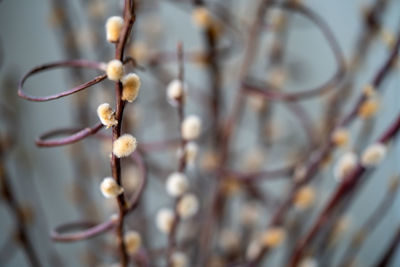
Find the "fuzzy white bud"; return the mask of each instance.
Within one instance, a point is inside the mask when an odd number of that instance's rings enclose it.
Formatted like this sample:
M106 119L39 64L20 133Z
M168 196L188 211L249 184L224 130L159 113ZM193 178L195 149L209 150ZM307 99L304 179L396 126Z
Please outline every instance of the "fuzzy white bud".
M305 258L300 262L299 267L318 267L318 261L317 263L316 259L310 257L306 257L308 258Z
M156 225L160 232L167 234L170 232L174 221L174 214L172 210L166 208L162 208L164 209L159 210L156 216Z
M100 185L100 189L103 195L107 198L112 198L116 197L121 194L124 190L123 189L114 179L110 177L105 177L107 178L104 178Z
M112 80L113 81L118 81L123 77L124 71L122 62L119 60L114 59L107 63L106 72L108 79Z
M182 252L176 251L172 253L171 258L171 266L174 267L184 267L188 266L188 259L186 255Z
M185 161L189 164L194 164L195 161L197 156L198 150L198 145L194 142L188 142L185 146L184 150L185 156Z
M186 117L182 123L181 127L181 131L182 137L186 140L193 140L199 137L199 136L201 132L201 121L199 117L195 115L190 115Z
M348 175L354 170L358 163L358 158L356 154L352 152L347 152L341 156L334 167L334 177L339 181L341 181L344 177Z
M141 84L141 82L140 78L137 74L133 73L129 73L122 78L121 81L123 85L122 96L121 95L122 100L129 101L127 102L132 102L137 98Z
M122 17L117 16L113 16L109 18L108 18L106 22L105 29L106 27L106 37L109 42L117 42L120 36L120 35L123 25L124 22Z
M108 128L114 126L118 124L118 122L115 117L115 113L114 111L108 103L104 103L100 105L99 105L97 109L97 114L102 124L106 126Z
M174 79L168 84L167 89L167 98L169 103L174 106L177 106L179 100L185 95L185 91L187 90L187 85L182 83L180 80L176 79Z
M199 202L197 197L193 194L185 194L179 201L177 205L177 210L178 214L182 219L186 219L191 217L195 215L197 212L199 208Z
M260 243L257 239L251 241L246 250L246 259L250 261L252 261L258 257L262 250L262 247Z
M378 165L385 157L387 152L387 148L384 144L380 143L376 143L369 146L365 149L361 156L361 164L365 167L373 167Z
M141 245L141 237L139 233L135 231L128 231L124 236L124 241L126 249L128 253L133 254L137 252Z
M301 182L305 178L307 173L307 169L305 165L297 165L294 170L293 178L295 182Z
M173 197L177 197L180 196L186 192L189 186L187 178L185 174L178 172L174 172L168 176L166 184L166 189L169 195Z
M134 152L137 146L137 143L136 138L129 134L124 134L114 141L113 146L113 154L119 158L128 156Z

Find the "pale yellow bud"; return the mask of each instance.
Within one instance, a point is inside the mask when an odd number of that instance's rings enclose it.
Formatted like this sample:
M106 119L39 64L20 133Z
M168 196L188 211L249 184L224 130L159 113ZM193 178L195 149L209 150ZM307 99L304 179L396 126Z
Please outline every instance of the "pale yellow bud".
M252 261L258 257L262 250L262 247L259 241L260 240L254 239L256 240L252 240L248 246L246 252L246 259L250 261Z
M379 108L379 102L377 99L373 98L369 98L363 102L358 111L358 115L362 118L366 119L370 118L376 114Z
M88 3L88 12L90 15L92 17L96 19L104 16L107 10L107 7L105 2L100 0L96 0Z
M197 138L198 138L201 132L201 121L199 117L195 115L188 115L183 121L181 127L181 131L182 137L186 140L193 140Z
M381 38L383 42L389 49L393 49L396 43L396 36L391 31L384 29L382 29L380 33Z
M266 105L267 102L266 101L264 98L258 95L254 94L250 94L247 99L250 106L254 111L258 112L264 109Z
M376 90L374 86L370 84L368 84L363 87L363 92L365 96L369 98L372 97L376 96L377 91Z
M122 187L119 185L117 183L113 178L109 177L106 178L105 177L101 183L100 188L100 189L103 195L107 198L112 198L116 197L122 193L124 191Z
M206 28L207 27L211 25L212 21L212 17L208 9L204 7L195 7L192 13L192 19L194 24L200 27Z
M107 78L113 81L118 81L123 77L124 71L122 62L119 60L111 60L107 65L106 70Z
M387 148L384 144L380 143L376 143L371 145L365 149L361 156L361 164L365 167L373 167L378 165L385 157L387 152Z
M166 184L166 189L169 195L175 197L181 196L183 194L187 191L189 184L187 178L185 174L180 172L174 172L168 176Z
M177 205L177 210L178 214L182 219L186 219L191 217L195 215L197 212L199 208L199 204L198 199L194 194L185 194L179 201Z
M348 130L344 128L339 128L335 130L332 135L332 142L337 146L345 146L349 143L349 139L350 139Z
M132 73L125 75L121 80L123 87L121 99L130 102L132 102L137 98L141 84L141 82L140 78L137 74L133 73Z
M240 246L240 239L238 235L235 231L228 229L224 229L223 231L222 229L221 235L219 240L219 244L222 250L223 250L228 253L236 251Z
M140 62L145 61L149 58L149 54L150 54L148 46L145 43L141 42L136 42L130 46L129 49L129 55L137 61Z
M305 165L299 165L295 167L294 171L293 178L295 182L300 182L305 178L307 173L307 169Z
M227 265L227 263L225 259L221 256L217 255L213 255L209 261L207 265L207 266L212 267L226 267Z
M104 103L100 105L99 105L97 109L97 114L102 124L106 126L108 128L114 126L118 124L118 122L115 117L115 113L111 107L108 103Z
M135 231L128 231L124 236L124 241L126 249L128 253L133 254L137 252L141 245L141 237L139 233Z
M347 216L342 216L342 217L338 219L337 223L335 224L333 234L333 238L331 241L332 243L336 243L343 235L345 233L349 231L351 224L351 219Z
M139 186L141 182L141 176L139 171L137 167L135 166L129 166L123 170L122 174L123 180L122 178L122 183L126 191L131 192L135 191Z
M314 258L309 257L305 258L300 262L299 267L317 267L319 266L317 260Z
M176 79L174 79L168 84L167 89L167 98L170 104L174 106L177 106L179 100L185 95L185 91L187 90L187 85L182 83L180 80Z
M176 251L172 253L171 258L171 266L174 267L187 267L188 265L188 259L186 255L182 252Z
M284 85L287 79L287 75L284 69L280 67L279 68L275 68L269 72L269 81L271 84L273 86L279 89L281 89Z
M198 145L194 142L188 142L185 146L184 151L185 155L185 159L188 164L194 164L198 151Z
M299 189L294 198L294 204L298 209L303 210L308 208L312 205L314 204L315 198L315 189L310 186L304 186L300 188Z
M162 208L164 209L159 210L156 216L156 225L160 232L167 234L171 231L173 225L174 219L174 214L172 210L166 208Z
M106 30L106 36L108 41L111 42L117 42L120 36L121 31L124 23L123 18L118 16L113 16L109 18L108 18L105 26Z
M261 242L264 247L276 248L277 247L282 244L286 237L286 232L283 228L279 227L273 227L268 229L262 234L261 238Z
M235 179L234 177L228 177L224 179L223 180L221 184L221 190L224 194L229 195L233 195L239 193L241 189L242 185L239 179Z
M347 152L341 156L334 167L334 177L339 181L341 181L355 169L358 163L358 159L357 155L351 152Z
M244 169L248 171L255 171L260 169L265 158L264 155L263 151L258 148L254 148L248 153L247 154L244 160Z
M240 220L243 225L248 225L246 226L254 225L259 217L260 211L257 203L255 202L247 202L242 206L240 214Z
M201 162L202 168L206 170L206 171L210 171L215 170L218 166L220 162L220 160L219 156L217 152L213 150L208 150L202 155Z
M113 154L119 158L124 157L126 157L132 154L135 150L137 146L137 142L135 138L132 135L128 134L124 134L114 141L113 146Z
M279 31L285 24L285 16L284 11L280 10L271 10L271 28L275 31Z

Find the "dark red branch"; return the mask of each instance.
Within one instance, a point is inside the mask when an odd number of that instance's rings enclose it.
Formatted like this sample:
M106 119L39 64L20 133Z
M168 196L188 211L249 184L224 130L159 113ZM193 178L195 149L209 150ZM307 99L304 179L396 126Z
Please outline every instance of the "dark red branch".
M103 126L101 123L97 123L95 126L82 129L59 129L48 132L40 136L36 141L36 145L40 147L50 147L61 146L74 143L79 141L91 135L96 134L99 130L103 128ZM65 134L70 134L72 135L62 138L58 138L54 140L48 140L46 139Z
M106 79L106 75L104 74L96 77L92 80L68 90L62 92L57 94L41 97L37 97L29 95L24 92L23 86L27 79L35 74L48 70L56 68L65 67L73 67L94 69L104 71L104 67L102 63L92 61L82 60L72 60L68 61L63 61L46 64L39 66L34 68L24 75L19 84L18 89L18 95L23 98L32 101L42 102L56 99L73 94L96 84Z

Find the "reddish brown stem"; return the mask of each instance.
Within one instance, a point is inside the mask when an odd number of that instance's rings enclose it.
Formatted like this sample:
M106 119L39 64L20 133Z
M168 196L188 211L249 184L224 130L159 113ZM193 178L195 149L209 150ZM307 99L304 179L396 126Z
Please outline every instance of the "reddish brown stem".
M134 3L130 0L125 0L123 14L124 24L120 34L120 38L116 44L115 55L115 59L123 61L125 48L127 41L132 29L133 24L135 20L134 9ZM124 194L120 194L117 199L119 210L119 215L116 230L118 246L119 247L120 261L122 267L126 267L128 264L128 257L124 241L124 219L127 207ZM118 124L112 128L112 140L113 142L121 136L122 123L123 119L123 114L125 102L121 99L122 91L122 84L120 81L115 83L116 111L115 116L118 122ZM116 155L112 154L111 161L112 176L120 186L121 184L121 160Z
M398 246L399 246L400 242L400 226L397 230L396 234L391 241L388 248L382 256L380 260L376 263L375 267L384 267L389 266L390 262L392 261L393 257L394 256Z

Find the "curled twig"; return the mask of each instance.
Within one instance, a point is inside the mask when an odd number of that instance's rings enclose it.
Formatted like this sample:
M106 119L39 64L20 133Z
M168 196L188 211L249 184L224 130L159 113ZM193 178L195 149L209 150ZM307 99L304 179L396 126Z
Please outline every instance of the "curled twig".
M80 91L92 86L106 79L106 73L96 77L90 81L70 89L57 94L41 97L37 97L29 95L25 93L23 87L27 79L33 75L44 71L56 68L65 67L73 67L86 68L104 71L104 67L102 63L92 61L82 60L71 60L67 61L63 61L46 64L36 67L31 70L24 75L19 84L18 89L18 95L23 98L31 101L35 101L39 102L48 101L56 99L73 94Z
M50 147L61 146L77 142L85 138L90 135L96 134L99 130L103 128L103 126L101 123L97 123L97 124L91 127L87 127L83 129L59 129L55 130L45 133L39 137L36 141L36 145L42 147ZM63 135L65 134L72 134L63 138L58 138L54 140L46 140L55 136Z

